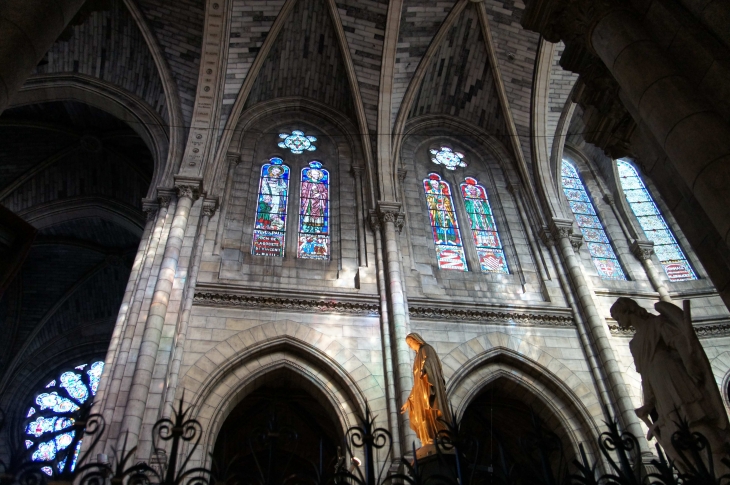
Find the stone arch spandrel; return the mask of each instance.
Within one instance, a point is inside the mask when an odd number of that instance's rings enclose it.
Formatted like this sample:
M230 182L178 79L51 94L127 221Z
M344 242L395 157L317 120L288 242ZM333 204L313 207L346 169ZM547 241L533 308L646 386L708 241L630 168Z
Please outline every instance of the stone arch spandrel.
M547 407L560 422L570 438L574 453L579 457L577 445L583 442L594 454L600 428L597 423L603 418L601 406L595 391L557 357L519 337L500 332L492 332L472 339L456 347L442 359L448 394L457 416L461 416L471 401L490 384L501 378L508 379L523 388Z
M276 370L284 368L301 376L306 387L320 392L326 399L327 405L338 413L337 419L344 431L357 423L357 415L364 412L366 403L374 414L386 416L385 394L379 381L353 351L343 346L336 338L328 336L314 329L290 320L266 323L238 333L217 344L200 357L186 372L177 391L177 399L184 399L185 405L192 406L191 416L201 422L203 437L197 460L201 460L214 445L218 430L231 410L250 392L264 383L267 375Z

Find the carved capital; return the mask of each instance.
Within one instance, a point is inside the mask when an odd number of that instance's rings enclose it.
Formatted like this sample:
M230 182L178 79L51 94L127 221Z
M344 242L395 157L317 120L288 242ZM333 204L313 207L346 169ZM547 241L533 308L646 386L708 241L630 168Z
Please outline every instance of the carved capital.
M380 218L376 210L370 210L368 216L368 221L373 232L375 232L379 230L381 226L381 223Z
M652 241L644 240L635 240L631 243L630 248L631 252L640 260L648 260L654 252L654 244Z
M550 231L554 239L557 240L564 238L568 238L573 232L573 221L571 220L554 218L550 224Z
M400 183L403 183L408 173L406 169L401 168L397 170L397 176Z
M576 252L579 250L583 243L584 239L582 234L570 234L568 237L573 248Z
M355 178L358 178L362 176L364 169L365 168L359 165L353 165L351 168L351 172Z
M175 195L175 190L168 188L159 188L158 191L158 200L160 208L165 208L166 210L169 206L173 196Z
M217 198L213 199L205 199L203 202L202 211L203 215L208 217L212 217L217 209L218 205L218 199Z
M401 204L396 202L385 202L381 201L378 205L378 213L380 221L384 229L388 223L393 223L398 231L400 232L403 226L405 220L405 216L401 209Z
M538 235L543 243L544 244L549 247L553 245L554 241L553 236L548 227L542 227L539 232Z
M228 152L226 155L226 159L229 165L236 166L241 160L240 154L238 153Z
M142 199L142 208L146 215L146 220L151 221L155 219L159 208L159 203L154 199L148 199L144 198L146 199Z
M202 183L202 179L189 177L175 176L175 188L177 192L178 198L188 197L195 201L200 196Z

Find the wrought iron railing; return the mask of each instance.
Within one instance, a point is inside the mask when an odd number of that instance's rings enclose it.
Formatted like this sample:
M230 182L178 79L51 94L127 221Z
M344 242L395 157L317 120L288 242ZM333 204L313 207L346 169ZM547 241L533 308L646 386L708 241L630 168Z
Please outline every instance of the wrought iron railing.
M60 453L50 462L31 461L28 449L14 449L7 461L0 461L0 485L47 485L62 482L83 485L384 485L394 484L425 485L435 484L460 485L494 484L504 485L730 485L730 474L720 475L714 462L711 444L702 434L691 431L687 421L680 421L671 441L679 463L672 462L657 445L657 456L648 467L642 461L638 439L630 433L621 430L615 421L608 421L596 444L601 456L591 461L581 443L579 459L573 461L572 470L567 466L561 439L533 413L531 417L532 431L519 439L520 446L530 458L528 465L511 463L502 446L497 442L497 457L486 464L482 458L483 437L474 435L456 420L447 423L435 442L436 455L431 457L428 469L412 459L400 459L397 472L389 471L392 460L392 439L389 430L376 426L376 418L367 407L358 424L347 430L343 444L345 450L332 465L312 463L309 473L271 473L282 470L283 463L265 463L255 458L255 465L243 473L231 471L232 466L220 467L215 464L210 468L190 465L200 445L202 430L199 422L190 417L190 408L185 409L181 401L170 417L159 420L152 429L153 455L158 458L157 463L133 462L137 447L128 448L124 439L120 450L115 450L110 460L90 459L88 451L77 459L75 468L60 465L63 460L70 464L69 454ZM105 424L101 414L76 416L76 439L90 440L86 450L92 450L104 431ZM276 428L271 424L255 431L248 444L250 451L255 440L267 451L264 456L275 457L271 447L276 446L272 436L280 437L287 433L295 439L297 430ZM54 471L52 478L47 475L40 468L50 466ZM722 459L723 468L730 469L730 457ZM0 430L5 422L4 415L0 409Z

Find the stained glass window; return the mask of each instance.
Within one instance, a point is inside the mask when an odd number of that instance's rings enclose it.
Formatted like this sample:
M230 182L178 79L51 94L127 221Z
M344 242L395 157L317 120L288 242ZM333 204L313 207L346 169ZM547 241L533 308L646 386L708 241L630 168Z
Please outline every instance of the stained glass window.
M298 250L298 258L328 260L330 256L329 213L329 172L322 168L322 164L318 161L312 161L301 171L301 191L299 221Z
M460 186L467 214L470 220L473 237L476 247L482 273L509 273L508 267L491 208L485 188L475 179L468 176Z
M459 167L467 167L467 163L463 160L464 156L462 153L453 151L450 147L441 147L440 150L432 149L429 151L433 156L431 160L434 163L441 165L450 170L454 170Z
M598 274L602 279L619 280L627 280L624 273L595 210L592 202L576 169L570 162L563 160L561 170L562 184L564 192L581 231Z
M624 160L618 160L617 165L622 188L630 206L638 220L645 234L647 239L654 242L654 250L664 269L669 279L674 282L681 281L695 280L697 277L659 210L645 186L634 166Z
M441 269L449 269L467 271L467 266L456 214L449 185L436 173L431 173L423 182L433 236L436 248L438 264Z
M252 240L252 254L260 256L271 256L284 257L285 239L290 168L284 164L282 159L274 157L261 167L255 225Z
M279 138L283 140L277 144L281 148L290 149L293 154L300 154L306 151L313 151L317 149L313 143L318 139L313 136L308 136L299 130L295 130L290 134L285 133L279 134Z
M48 462L41 470L51 477L55 469L59 472L63 471L70 456L70 472L74 469L81 445L81 439L76 437L73 425L83 411L89 409L91 403L90 399L95 396L104 365L101 360L90 365L84 364L72 370L63 372L58 379L54 379L45 386L44 391L38 394L26 414L27 419L24 424L25 446L33 462Z

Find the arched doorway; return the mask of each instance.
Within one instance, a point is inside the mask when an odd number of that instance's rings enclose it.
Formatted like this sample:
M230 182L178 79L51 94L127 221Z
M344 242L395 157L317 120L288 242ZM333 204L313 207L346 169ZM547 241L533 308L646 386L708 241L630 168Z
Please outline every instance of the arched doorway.
M319 475L328 476L334 472L339 447L343 441L343 434L334 411L323 396L315 396L301 384L301 378L286 370L280 370L272 373L266 383L249 394L233 409L224 422L216 440L213 455L214 464L225 468L227 476L236 478L241 483L255 482L273 484L283 483L294 476L302 478L309 477L317 481Z
M461 428L467 437L477 439L470 444L472 468L464 472L476 474L488 482L509 475L509 480L517 479L522 483L559 483L566 475L568 466L575 460L574 450L567 432L558 418L545 403L527 389L508 378L499 378L486 386L468 405L461 419ZM547 473L556 480L547 480Z

